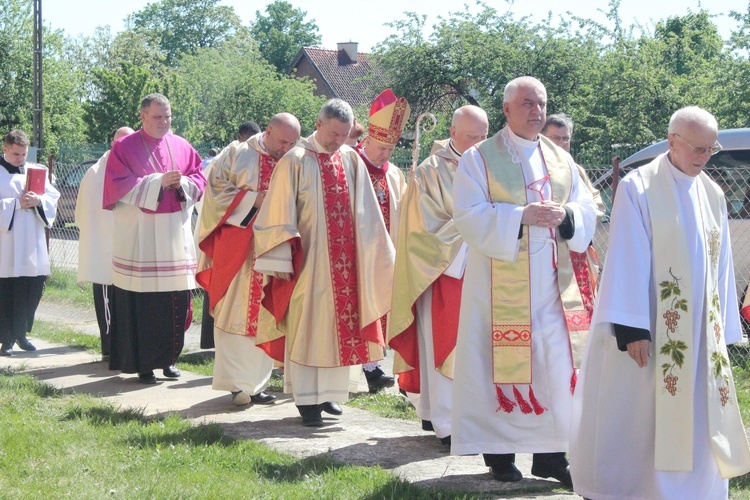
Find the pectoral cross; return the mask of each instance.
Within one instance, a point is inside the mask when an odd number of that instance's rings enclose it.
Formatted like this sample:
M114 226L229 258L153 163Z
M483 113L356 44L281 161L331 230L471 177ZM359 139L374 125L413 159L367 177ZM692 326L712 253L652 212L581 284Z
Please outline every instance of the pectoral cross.
M386 200L385 199L385 191L380 187L378 187L376 191L376 195L378 199L380 204L385 204Z

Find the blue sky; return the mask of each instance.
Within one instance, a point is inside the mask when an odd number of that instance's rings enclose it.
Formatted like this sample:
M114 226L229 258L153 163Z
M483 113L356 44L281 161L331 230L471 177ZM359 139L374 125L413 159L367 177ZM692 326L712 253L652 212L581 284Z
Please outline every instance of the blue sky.
M438 16L464 9L465 3L472 12L478 11L475 1L462 3L451 0L379 0L369 9L367 2L330 0L287 0L308 13L308 19L314 19L319 28L324 48L334 49L337 42L354 41L359 42L359 51L369 52L373 46L393 33L383 24L403 17L403 11L410 11L428 15L428 26L433 25ZM123 30L125 16L140 10L152 1L144 0L131 0L105 3L101 0L42 0L42 14L46 25L65 30L71 36L91 34L98 25L109 25L113 31ZM696 12L702 4L712 14L725 40L737 23L726 15L730 10L748 12L748 0L724 0L712 2L693 0L621 0L620 15L626 25L637 22L650 29L658 21L676 15L685 15L689 8ZM580 0L576 1L554 0L518 0L514 2L503 0L486 0L487 4L502 12L509 10L518 16L529 15L541 21L551 11L555 19L569 11L576 15L604 22L606 16L597 10L608 11L608 0ZM245 25L254 19L257 9L264 13L267 0L221 0L221 4L233 7Z

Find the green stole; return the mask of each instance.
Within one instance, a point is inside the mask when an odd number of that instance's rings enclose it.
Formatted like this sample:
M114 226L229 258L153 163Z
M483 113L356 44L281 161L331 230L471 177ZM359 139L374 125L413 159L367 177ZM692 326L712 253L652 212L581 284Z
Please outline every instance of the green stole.
M530 266L529 253L529 231L524 227L516 262L492 259L491 265L493 382L497 384L531 384L532 379ZM504 141L507 132L504 130L477 146L486 167L490 201L494 203L506 203L523 206L527 204L527 181L524 177L521 164L514 160ZM586 311L576 277L567 242L558 235L556 239L558 251L557 278L571 345L573 367L579 368L590 323L590 313ZM549 175L553 200L563 205L567 202L572 188L571 167L567 157L546 138L540 135L540 150ZM571 391L575 382L574 377L571 382ZM504 396L498 393L499 401Z
M693 274L683 222L680 218L678 199L667 156L663 155L640 169L644 185L653 237L653 258L655 293L657 299L656 328L652 333L655 344L655 370L661 370L661 376L655 375L655 470L688 471L693 470L693 397L694 375L693 366L694 332L692 308L701 306L705 323L699 328L706 341L707 358L698 362L707 362L708 422L710 441L720 473L725 478L741 475L750 470L750 454L739 410L726 346L718 290L718 268L725 214L724 193L703 171L697 179L700 230L706 245L705 261L706 275L695 278L705 280L703 303L693 304L691 295Z

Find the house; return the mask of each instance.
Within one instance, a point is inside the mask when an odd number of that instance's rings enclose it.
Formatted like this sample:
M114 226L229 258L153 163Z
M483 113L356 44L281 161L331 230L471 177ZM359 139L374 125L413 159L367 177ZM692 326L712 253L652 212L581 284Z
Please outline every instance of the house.
M343 99L354 107L363 106L369 106L377 94L387 87L383 72L373 63L371 54L358 53L358 43L354 42L338 43L338 50L328 50L312 47L302 47L292 62L288 73L300 78L307 76L316 83L315 95Z

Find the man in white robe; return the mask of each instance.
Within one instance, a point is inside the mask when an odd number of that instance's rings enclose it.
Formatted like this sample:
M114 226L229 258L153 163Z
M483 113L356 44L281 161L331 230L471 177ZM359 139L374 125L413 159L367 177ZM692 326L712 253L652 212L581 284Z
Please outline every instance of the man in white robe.
M612 212L608 252L571 422L571 468L576 492L589 498L632 499L728 498L728 478L750 471L750 454L738 408L725 345L743 338L738 311L725 197L720 188L701 170L718 149L716 120L711 114L695 106L678 110L671 118L668 132L669 152L626 176L620 183Z
M460 160L454 183L454 221L469 249L464 280L454 369L451 453L459 455L482 453L495 479L502 481L521 481L522 475L515 466L515 452L534 453L533 476L555 478L570 487L570 476L567 467L568 430L578 352L582 347L590 316L590 294L576 278L585 270L585 262L572 262L572 253L585 251L595 231L596 208L589 191L582 185L573 158L540 134L545 121L547 96L543 84L532 77L521 77L509 82L505 89L503 108L508 125L494 136L468 150Z
M99 160L86 171L79 187L75 210L75 222L79 230L78 251L77 284L92 283L95 312L100 334L101 352L104 360L109 359L110 333L113 326L110 303L113 294L112 275L112 262L113 218L112 211L102 209L102 202L104 187L105 170L110 151L107 151ZM121 127L116 131L111 144L113 144L119 139L134 132L130 127Z
M56 214L57 204L60 194L46 178L48 172L44 166L26 163L29 141L27 136L22 130L12 130L3 138L3 154L0 158L0 343L0 356L12 356L15 343L24 351L35 351L36 347L25 336L32 329L35 312L42 296L45 281L50 272L50 265L45 228L51 228ZM28 178L31 174L29 167L37 167L39 172L44 174L44 187L35 191L28 189Z

